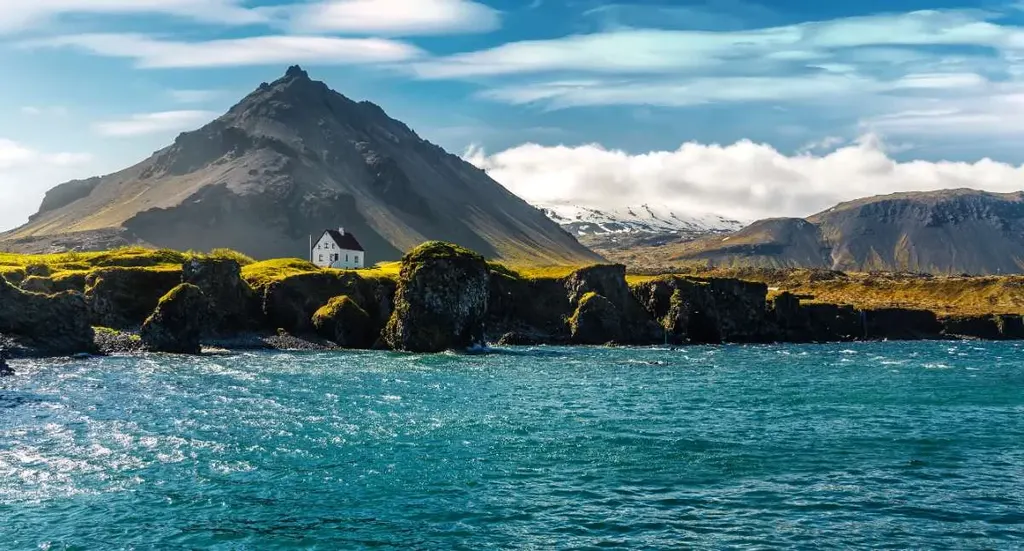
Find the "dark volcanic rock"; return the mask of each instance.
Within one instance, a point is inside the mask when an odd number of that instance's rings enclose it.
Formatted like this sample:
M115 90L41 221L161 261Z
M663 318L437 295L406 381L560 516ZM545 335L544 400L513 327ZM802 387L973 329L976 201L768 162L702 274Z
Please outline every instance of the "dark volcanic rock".
M956 316L944 318L940 321L942 328L942 333L947 336L959 338L973 338L989 340L999 340L1004 338L998 318L993 315L984 315L980 316Z
M54 283L49 277L41 276L28 276L21 282L20 287L24 291L45 294L51 294L55 292L55 287Z
M189 284L180 284L161 298L154 312L143 324L140 334L142 341L148 350L160 352L191 354L199 354L201 350L201 339L208 328L208 303L202 291L197 286Z
M1001 334L1004 339L1013 340L1020 340L1024 339L1024 318L1019 315L997 315L996 319Z
M385 331L385 341L392 349L415 352L436 352L467 347L483 342L485 318L489 296L489 269L483 257L454 245L438 242L428 242L413 250L403 258L400 280L395 299L395 309Z
M28 339L34 349L45 355L60 355L94 351L93 330L88 321L88 310L84 297L80 293L71 292L49 295L25 292L13 286L0 277L0 332Z
M768 318L766 304L767 289L766 285L730 279L709 279L674 277L669 276L634 285L631 290L634 296L651 317L657 320L666 333L666 338L673 343L686 342L704 344L724 342L766 342L774 339L775 326Z
M577 310L569 321L570 333L573 344L601 344L621 342L623 334L623 321L618 308L612 301L594 292L589 292L579 299Z
M872 339L910 340L940 338L942 327L934 313L929 311L897 308L888 308L884 309L864 310L865 337Z
M314 314L312 321L319 335L343 348L360 349L370 348L374 343L377 337L374 333L374 325L371 321L369 315L353 300L346 295L333 298L323 307Z
M120 329L134 329L139 327L153 311L160 299L181 282L181 272L174 270L161 270L138 267L119 267L96 270L87 275L85 298L89 306L90 318L93 325Z
M107 355L118 354L131 354L140 353L145 351L145 347L139 335L135 333L120 331L108 328L96 328L95 335L95 342L99 353Z
M264 316L271 329L284 329L292 334L305 335L315 331L312 321L314 314L335 296L347 296L368 313L370 326L369 332L376 335L380 334L391 315L396 286L394 282L385 278L365 278L351 272L316 272L293 275L274 282L265 289L262 303Z
M609 301L619 313L620 326L613 341L628 344L654 344L662 341L664 331L634 297L625 278L625 265L598 265L577 270L568 276L564 282L568 301L576 316L581 300L592 293L599 295Z
M489 287L489 297L486 327L489 339L507 345L545 343L560 344L569 342L568 321L574 310L566 297L564 282L554 279L529 280L497 271L491 271Z
M241 276L241 266L233 259L207 259L193 259L184 263L182 270L182 282L192 284L202 289L210 308L209 328L214 335L243 332L261 327L262 317L259 297Z
M860 311L851 306L827 304L802 304L799 297L788 292L783 292L773 298L769 303L769 311L777 327L776 340L783 342L829 342L858 340L864 337L864 322Z

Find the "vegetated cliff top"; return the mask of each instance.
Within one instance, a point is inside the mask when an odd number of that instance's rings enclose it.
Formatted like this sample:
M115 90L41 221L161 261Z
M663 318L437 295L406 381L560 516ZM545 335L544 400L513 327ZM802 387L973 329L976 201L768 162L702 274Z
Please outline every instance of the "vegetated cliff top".
M600 261L600 257L579 243L565 231L475 167L422 138L373 103L353 101L310 78L304 70L294 66L281 79L261 85L222 116L198 130L181 134L172 144L136 165L107 176L69 182L52 189L28 224L0 236L0 249L31 251L140 243L176 249L234 248L258 259L305 255L309 235L340 226L358 235L370 262L399 259L405 251L431 238L454 242L492 258L551 264Z
M761 220L735 233L646 249L636 249L622 255L610 255L612 259L638 266L663 266L694 264L721 267L814 268L850 271L872 271L915 272L938 274L1007 274L1024 272L1024 193L995 193L966 189L927 192L907 192L866 198L843 203L805 219L791 218Z
M823 269L735 268L715 268L689 266L676 268L668 273L626 276L629 284L639 284L657 278L675 275L705 279L737 279L767 284L771 293L786 291L803 296L806 301L833 304L848 304L860 309L903 308L930 310L941 316L1003 314L1024 314L1024 276L941 276L905 273L848 273ZM105 252L40 255L0 254L0 276L17 285L33 278L49 280L62 289L81 286L90 272L115 268L166 271L180 270L183 263L197 254L176 251L135 248L124 248ZM364 278L399 279L401 262L386 262L364 270L345 270L323 269L303 260L291 258L257 261L231 250L218 250L200 256L234 260L242 264L242 276L257 292L287 278L309 274L350 274ZM491 269L507 277L533 281L566 279L575 271L589 266L538 266L506 265L491 261Z

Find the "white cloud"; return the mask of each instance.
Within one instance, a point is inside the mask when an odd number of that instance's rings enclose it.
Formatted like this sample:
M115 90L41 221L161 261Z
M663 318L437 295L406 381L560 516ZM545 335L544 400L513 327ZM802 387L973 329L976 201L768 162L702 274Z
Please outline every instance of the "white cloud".
M55 184L80 175L84 168L89 166L93 156L82 153L45 153L11 140L0 138L0 230L13 227L25 221L26 213L31 212L37 207L45 190Z
M68 111L66 107L60 106L23 106L20 110L21 114L32 116L54 116L58 117L67 115Z
M23 47L72 47L82 49L99 55L132 59L142 68L190 68L259 65L290 63L309 63L337 65L407 61L423 53L415 46L402 42L376 38L341 38L306 36L263 36L195 42L161 40L138 34L80 34L26 42Z
M168 93L172 100L178 103L186 104L193 103L202 103L207 102L222 96L224 92L220 90L170 90Z
M713 212L741 219L781 216L807 216L846 200L899 191L919 191L952 188L971 188L1002 192L1024 190L1024 168L986 159L973 163L913 161L900 163L890 157L887 147L876 137L868 134L854 143L824 155L800 154L788 156L767 145L743 140L727 146L686 143L674 151L656 151L636 155L595 145L546 147L530 143L489 156L479 149L471 149L463 156L525 200L536 203L565 203L608 208L647 203L663 205L686 212Z
M868 47L977 46L1000 50L1024 49L1024 28L998 25L981 18L977 12L955 11L919 11L901 14L865 16L758 29L722 32L682 30L628 29L569 36L555 39L513 42L486 50L457 54L424 62L415 67L417 74L425 78L450 78L564 71L581 71L594 73L671 74L726 65L754 70L763 67L763 62L795 61L832 58L838 50Z
M196 128L208 122L218 115L209 111L184 110L131 115L128 119L99 122L94 125L94 129L102 135L118 137L135 136L189 130Z
M267 17L258 10L245 8L240 0L34 0L2 0L0 4L0 32L9 32L22 30L45 23L51 19L66 15L89 14L103 15L122 14L162 14L186 18L202 22L228 24L250 24L268 22Z
M500 12L481 3L468 0L332 0L299 5L291 14L291 25L298 30L317 32L337 32L367 34L400 35L406 36L485 32L497 29L501 25Z

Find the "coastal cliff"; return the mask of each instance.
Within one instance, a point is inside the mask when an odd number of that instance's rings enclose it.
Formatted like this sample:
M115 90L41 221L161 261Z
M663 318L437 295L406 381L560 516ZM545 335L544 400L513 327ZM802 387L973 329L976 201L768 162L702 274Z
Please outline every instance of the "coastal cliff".
M945 338L1024 339L1024 320L1019 313L1004 311L938 314L930 309L873 303L869 306L826 302L747 278L692 275L628 276L622 265L599 265L574 269L518 270L488 261L475 253L448 243L428 242L409 252L401 262L366 270L328 270L297 259L257 262L228 251L205 255L141 249L0 259L0 346L13 356L145 351L196 353L204 346L282 348L301 346L434 352L490 342L509 345L530 344L626 345L800 342L835 342L878 339L936 339ZM838 275L829 278L834 289Z

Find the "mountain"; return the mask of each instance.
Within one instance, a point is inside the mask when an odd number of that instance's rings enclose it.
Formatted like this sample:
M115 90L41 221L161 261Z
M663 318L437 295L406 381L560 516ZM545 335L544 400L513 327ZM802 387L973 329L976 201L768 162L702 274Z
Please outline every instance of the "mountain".
M738 230L743 226L743 222L712 214L695 214L664 206L646 204L609 209L566 204L535 204L537 208L587 246L600 252L660 245L681 240L689 240Z
M309 235L340 226L353 232L367 250L367 263L400 258L403 252L429 239L452 241L493 258L541 264L592 262L601 259L562 229L472 165L426 140L370 102L355 102L315 81L296 65L277 81L263 84L224 115L196 131L181 134L173 143L135 166L110 175L65 183L48 192L39 210L26 225L0 236L0 247L28 252L50 249L91 248L138 242L177 249L233 248L258 258L307 256Z
M762 220L732 234L664 245L647 251L645 261L649 264L664 265L698 263L716 266L796 267L821 268L848 271L905 271L944 274L999 274L1024 272L1024 192L1002 194L966 189L928 192L898 193L846 202L805 219L786 218Z

